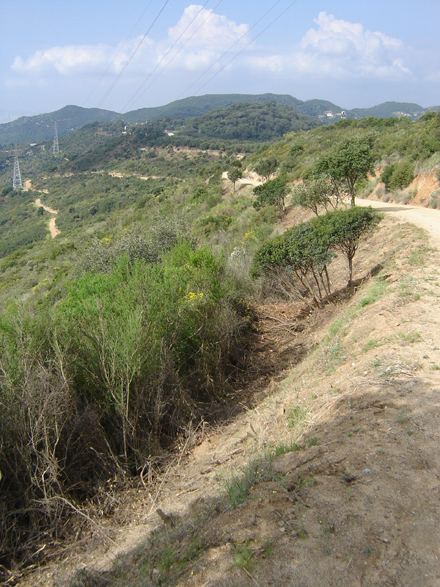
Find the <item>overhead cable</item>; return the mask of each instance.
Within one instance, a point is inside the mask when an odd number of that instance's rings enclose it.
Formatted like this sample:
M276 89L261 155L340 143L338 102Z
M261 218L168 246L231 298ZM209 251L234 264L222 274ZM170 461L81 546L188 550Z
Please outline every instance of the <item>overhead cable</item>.
M100 84L115 61L118 56L126 45L129 40L151 4L153 0L150 0L147 6L144 10L134 26L126 38L124 42L123 42L99 80L91 91L86 99L83 104L83 107L87 103L91 96L95 91Z
M144 81L135 93L124 106L121 111L124 112L126 108L129 104L133 103L139 98L143 95L144 91L146 91L157 78L168 66L174 58L191 39L194 35L204 23L212 15L212 10L208 16L196 30L187 40L182 47L176 54L161 71L151 83L137 98L137 96L144 86L148 81L161 64L177 44L199 15L208 3L211 0L206 0L205 4L199 8L200 9L177 39L171 46L162 58L157 64ZM222 0L220 1L213 10L215 10Z
M297 0L294 0L288 7L267 25L259 34L244 47L235 55L223 66L205 83L200 87L198 89L195 93L196 94L199 92L207 85L233 61L239 56L253 43L266 31L280 18L295 4L296 4Z
M273 6L262 16L239 38L210 66L189 86L179 95L177 99L181 98L202 78L218 63L250 32L281 2L281 0L277 0ZM250 44L256 39L253 39Z
M113 82L108 90L98 105L98 108L102 106L102 105L121 77L143 43L149 33L158 19L169 2L169 0L166 0L162 7L150 26L147 31L143 36L119 74Z

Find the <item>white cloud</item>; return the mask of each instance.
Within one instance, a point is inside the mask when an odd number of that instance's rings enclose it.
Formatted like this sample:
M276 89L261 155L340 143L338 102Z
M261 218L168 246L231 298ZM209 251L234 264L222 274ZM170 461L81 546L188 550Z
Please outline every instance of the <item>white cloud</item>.
M251 59L251 63L258 68L264 68L277 73L289 73L295 76L305 75L324 76L337 79L360 78L402 79L411 74L410 69L405 66L403 58L403 44L401 40L390 37L381 32L365 30L361 24L336 19L333 15L321 12L315 22L318 28L312 28L308 30L297 47L284 54Z
M147 38L142 43L133 60L132 67L143 75L163 58L171 46L176 42L176 46L164 60L164 66L168 63L176 52L180 49L178 57L173 63L173 68L186 69L190 71L204 70L212 63L227 49L236 42L238 46L246 41L246 35L249 29L248 24L238 24L224 16L204 9L199 5L191 5L186 8L177 24L169 29L167 38L157 42ZM38 51L27 58L16 57L11 67L12 71L23 79L27 78L31 80L56 74L63 76L87 73L103 73L108 67L111 73L119 73L143 37L139 37L112 47L104 44L57 46ZM10 84L19 80L9 80Z
M130 56L134 48L139 44L141 37L119 45L115 48L104 44L75 46L58 46L38 51L24 61L20 56L16 57L11 67L14 72L21 74L38 75L38 76L54 72L63 75L78 73L101 71L110 66L114 72L119 72ZM143 44L152 45L152 40L145 39Z
M235 41L239 41L242 36L244 43L250 27L246 24L238 24L234 21L228 20L226 16L216 14L211 10L202 9L201 5L190 5L185 9L183 14L176 26L168 29L168 35L171 42L175 42L178 38L180 43L186 43L186 47L200 47L211 51L228 49Z

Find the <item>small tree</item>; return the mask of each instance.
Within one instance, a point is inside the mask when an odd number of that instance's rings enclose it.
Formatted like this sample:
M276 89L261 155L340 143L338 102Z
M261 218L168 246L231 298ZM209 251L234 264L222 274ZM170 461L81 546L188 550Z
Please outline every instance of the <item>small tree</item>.
M370 235L380 221L382 216L370 208L359 208L355 207L347 210L337 210L312 219L293 228L288 230L282 235L269 240L258 249L254 256L251 271L251 276L256 278L260 275L274 273L283 279L287 276L292 275L302 284L318 304L322 297L322 291L331 294L330 280L327 267L335 255L335 251L339 251L346 255L348 261L349 271L348 287L352 285L353 267L353 259L360 243ZM309 280L310 276L315 282L318 294L317 298ZM300 295L299 289L293 282L292 286L295 293Z
M267 182L270 175L274 173L278 167L278 161L274 156L270 156L257 162L254 168L257 174L263 176Z
M335 208L337 201L333 202L334 191L334 187L331 182L323 178L319 178L313 181L305 181L296 185L292 192L292 204L303 208L310 209L317 217L319 214L319 207L323 206L327 212L329 206Z
M351 205L355 207L355 188L357 183L366 177L367 173L374 171L373 166L374 161L372 151L372 136L365 137L350 137L345 139L336 145L329 154L318 161L315 167L315 173L324 175L330 178L336 189L343 184L351 199Z
M295 281L295 278L314 299L317 305L322 298L322 291L330 295L330 283L327 266L335 255L331 250L325 233L317 223L315 218L288 230L282 235L269 240L258 249L254 257L251 270L251 276L255 278L263 274L274 274L279 278L294 292L296 297L304 297ZM318 294L317 298L310 281L310 277L315 281Z
M235 192L235 185L237 180L242 178L243 176L243 172L242 168L234 165L229 168L228 173L228 177L231 182L233 182L234 188L234 194Z
M380 177L380 181L384 183L387 191L398 189L402 189L408 186L414 178L414 163L408 161L387 165L384 169Z
M286 185L286 179L282 177L268 181L262 185L256 186L253 190L253 192L257 197L253 204L254 208L258 210L265 206L272 205L276 205L282 212L284 209L284 200L290 189Z
M328 240L328 244L333 250L342 252L347 257L349 272L348 287L351 287L353 274L353 259L360 243L368 238L372 233L380 221L382 216L370 207L364 208L355 207L347 210L337 210L319 218L322 232Z

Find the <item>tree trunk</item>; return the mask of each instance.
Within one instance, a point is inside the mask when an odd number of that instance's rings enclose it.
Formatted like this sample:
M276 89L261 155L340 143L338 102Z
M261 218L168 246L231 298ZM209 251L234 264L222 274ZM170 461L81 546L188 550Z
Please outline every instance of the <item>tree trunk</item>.
M347 286L348 287L350 288L352 284L353 266L353 257L349 256L348 258L349 274L349 280Z

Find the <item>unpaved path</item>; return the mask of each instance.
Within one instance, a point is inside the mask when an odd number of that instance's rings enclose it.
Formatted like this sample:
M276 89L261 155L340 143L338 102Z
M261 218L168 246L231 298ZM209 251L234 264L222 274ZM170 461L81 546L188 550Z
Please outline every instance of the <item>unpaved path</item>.
M375 209L388 213L399 218L404 221L412 223L427 231L435 242L436 246L440 246L440 210L433 209L416 206L412 206L393 204L372 200L356 198L356 204L363 206L370 206Z
M60 235L60 231L56 226L56 217L52 217L49 221L49 228L51 236L52 239L56 237L59 233ZM49 212L49 213L57 215L58 211L51 208L47 206L42 203L40 198L35 199L35 205L38 207L42 207L45 211Z
M253 172L248 172L246 177L237 180L236 184L245 185L250 185L257 186L262 184L263 182L262 178L255 173ZM229 179L227 170L226 171L222 173L222 179Z
M60 232L56 225L56 218L52 217L49 221L49 228L50 234L52 239L56 237ZM58 211L51 208L47 206L42 203L40 198L35 199L35 204L37 207L41 207L46 211L52 214L57 215ZM26 180L23 187L23 191L28 191L32 189L32 180ZM48 190L43 190L44 193L48 193Z
M162 179L165 177L161 176L143 176L138 174L130 173L124 173L112 171L108 172L108 173L111 177L122 178L127 178L134 177L138 179L146 180L153 179Z

